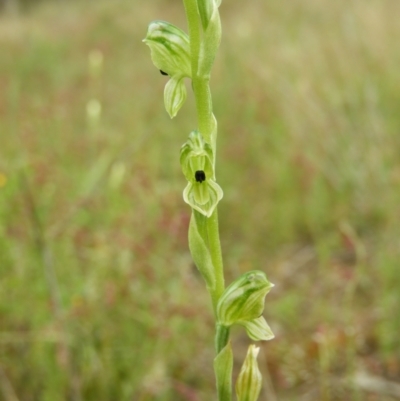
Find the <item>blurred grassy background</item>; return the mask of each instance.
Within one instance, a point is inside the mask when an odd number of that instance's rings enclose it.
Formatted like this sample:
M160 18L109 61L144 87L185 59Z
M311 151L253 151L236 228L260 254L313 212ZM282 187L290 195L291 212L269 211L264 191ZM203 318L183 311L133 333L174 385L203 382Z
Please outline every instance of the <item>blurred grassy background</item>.
M0 17L0 397L6 401L105 401L124 400L197 401L214 399L213 354L213 320L206 290L191 261L186 239L190 210L182 201L184 182L178 159L180 147L196 124L192 97L172 122L163 107L162 91L166 80L151 64L148 48L141 42L151 19L164 19L185 28L183 7L180 0L128 1L73 1L44 2L16 10L9 7ZM276 286L267 297L265 315L277 337L262 347L260 365L265 379L261 401L312 400L391 400L400 399L400 329L400 91L399 2L395 0L294 0L249 2L224 0L221 7L224 35L212 78L215 113L219 123L218 179L225 195L220 205L220 228L228 282L249 269L262 269ZM240 365L248 342L242 330L233 330L236 372Z

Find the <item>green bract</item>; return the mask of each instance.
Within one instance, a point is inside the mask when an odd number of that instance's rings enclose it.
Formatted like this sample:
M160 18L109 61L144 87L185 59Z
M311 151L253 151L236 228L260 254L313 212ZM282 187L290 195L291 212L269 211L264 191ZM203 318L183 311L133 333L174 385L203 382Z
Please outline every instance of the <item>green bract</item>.
M219 14L218 7L214 4L212 4L211 13L207 21L207 25L204 29L204 34L200 49L199 60L198 75L204 77L209 77L212 66L220 43L221 35L221 26ZM210 2L214 3L214 0Z
M174 25L164 21L154 21L149 24L147 35L144 41L150 48L152 60L155 66L161 71L171 77L165 87L164 94L164 101L166 109L172 119L176 115L186 99L186 89L183 78L191 76L190 45L188 35Z
M210 145L206 143L201 135L198 131L192 131L187 142L182 146L180 160L183 173L188 181L188 184L184 190L183 195L184 201L190 205L191 207L207 217L210 217L218 203L223 198L223 192L219 185L215 182L215 178L213 164L213 153Z
M204 30L206 30L209 24L211 17L217 10L221 3L221 0L197 0L198 11L199 13L202 24Z
M231 388L233 361L233 355L230 341L221 351L214 360L214 369L216 376L217 382L218 396L218 400L231 400Z
M273 286L268 280L264 272L258 271L251 271L244 274L226 288L218 302L217 311L218 322L223 325L228 327L235 323L244 324L244 322L251 322L260 317L264 308L264 299L266 295ZM259 326L260 322L253 322L253 325ZM256 331L252 327L251 332Z
M194 212L190 221L189 228L188 238L190 251L192 255L194 263L207 283L207 287L210 291L214 289L216 284L215 270L213 264L211 255L209 250L204 239L200 234L199 229L201 226L201 219L205 217L201 215L197 216Z
M214 0L198 0L198 7L199 13L202 23L202 24L204 31L207 27L213 11L213 7L215 7L215 3Z
M259 348L254 346L255 345L250 345L248 349L247 355L240 372L236 384L236 393L238 401L256 401L259 395L261 388L262 382L262 378L261 373L258 367L257 361L257 357L259 352Z

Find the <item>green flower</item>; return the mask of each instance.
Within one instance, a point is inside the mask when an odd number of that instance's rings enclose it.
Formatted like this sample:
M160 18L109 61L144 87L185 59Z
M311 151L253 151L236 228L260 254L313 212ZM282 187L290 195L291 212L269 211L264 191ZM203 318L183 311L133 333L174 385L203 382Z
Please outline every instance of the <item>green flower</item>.
M182 170L188 182L183 194L184 201L190 205L194 209L198 211L207 217L211 216L217 205L223 196L223 192L219 185L215 182L215 177L213 163L213 153L210 145L204 142L203 138L198 131L193 131L189 136L189 140L182 146L180 159Z
M272 339L274 336L265 319L261 316L264 308L265 296L274 285L268 281L264 272L258 271L251 271L244 274L227 287L218 301L217 312L218 323L224 326L228 327L234 324L239 324L244 326L250 338L256 341Z
M149 25L146 37L143 41L145 43L150 47L152 60L155 66L160 70L170 76L177 76L191 77L190 47L189 38L187 34L179 28L174 25L164 21L152 21Z
M174 25L164 21L154 21L150 23L146 37L143 41L150 47L152 60L155 66L160 70L163 75L169 75L171 78L165 86L164 95L164 101L167 112L173 118L185 102L187 93L184 81L185 77L191 77L190 45L188 35L183 31Z

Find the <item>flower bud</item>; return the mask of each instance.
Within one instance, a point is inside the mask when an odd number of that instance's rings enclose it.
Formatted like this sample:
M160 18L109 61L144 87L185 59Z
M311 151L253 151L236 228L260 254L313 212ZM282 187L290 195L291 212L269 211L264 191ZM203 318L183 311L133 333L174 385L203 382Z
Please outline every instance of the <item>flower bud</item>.
M230 326L235 323L243 324L243 322L250 321L259 318L263 311L264 307L264 298L273 286L268 280L264 272L254 270L244 274L227 287L218 302L217 311L218 322L225 326Z
M223 196L223 192L219 185L215 182L213 163L213 153L210 145L206 143L201 135L198 131L193 131L189 136L189 140L182 146L180 159L182 170L189 183L184 190L183 195L184 201L190 205L194 209L198 211L207 217L211 216L217 205Z
M174 25L164 21L154 21L150 23L146 37L143 41L150 47L152 60L155 66L160 70L172 77L178 75L178 76L191 77L190 45L188 35L183 31Z
M254 346L255 345L250 345L248 349L247 355L240 372L236 384L236 393L238 401L256 401L259 395L261 389L262 383L262 378L261 373L258 367L257 361L257 357L259 352L259 348Z

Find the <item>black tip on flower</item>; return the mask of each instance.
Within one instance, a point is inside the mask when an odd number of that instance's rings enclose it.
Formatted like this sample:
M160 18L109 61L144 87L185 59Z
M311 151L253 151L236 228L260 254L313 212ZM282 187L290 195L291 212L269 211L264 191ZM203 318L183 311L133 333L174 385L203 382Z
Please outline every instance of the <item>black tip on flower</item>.
M163 75L167 76L169 75L165 72L161 70L160 69L160 73Z
M201 183L206 180L206 176L204 171L203 170L199 170L195 172L195 176L196 182L200 182Z

